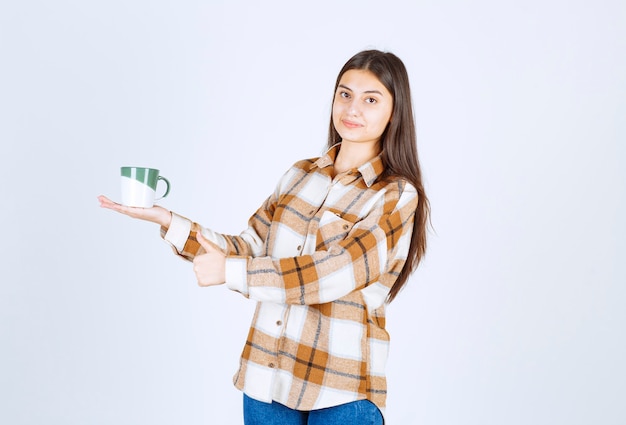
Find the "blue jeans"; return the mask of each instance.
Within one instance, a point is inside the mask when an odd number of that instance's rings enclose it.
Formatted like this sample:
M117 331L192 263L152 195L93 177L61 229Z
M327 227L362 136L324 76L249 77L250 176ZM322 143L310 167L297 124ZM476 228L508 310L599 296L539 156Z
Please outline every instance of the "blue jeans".
M368 400L361 400L323 409L308 411L300 411L291 409L277 402L267 403L261 402L251 398L244 394L244 425L251 425L374 425L383 425L383 417L377 406Z

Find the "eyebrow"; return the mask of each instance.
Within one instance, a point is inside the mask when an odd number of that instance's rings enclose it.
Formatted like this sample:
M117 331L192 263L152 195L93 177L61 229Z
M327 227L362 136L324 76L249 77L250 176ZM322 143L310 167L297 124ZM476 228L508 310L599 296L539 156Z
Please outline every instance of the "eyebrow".
M369 94L374 93L374 94L378 94L382 96L384 96L383 93L377 90L368 90L363 93ZM338 87L340 87L350 91L354 91L353 90L346 86L342 84L339 84Z

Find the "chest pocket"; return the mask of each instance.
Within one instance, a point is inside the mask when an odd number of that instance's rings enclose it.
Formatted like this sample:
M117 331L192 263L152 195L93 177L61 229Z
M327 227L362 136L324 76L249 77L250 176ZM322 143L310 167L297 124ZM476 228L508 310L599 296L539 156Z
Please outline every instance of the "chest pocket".
M346 237L355 225L356 224L341 217L336 213L329 211L325 211L322 215L316 235L316 250L325 249L331 245L346 238Z

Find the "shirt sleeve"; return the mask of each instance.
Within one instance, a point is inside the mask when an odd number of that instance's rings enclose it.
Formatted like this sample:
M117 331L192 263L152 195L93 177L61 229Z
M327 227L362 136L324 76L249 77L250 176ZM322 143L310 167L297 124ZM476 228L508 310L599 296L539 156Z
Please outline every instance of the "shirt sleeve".
M273 217L276 202L280 188L289 177L289 173L285 173L274 193L270 196L266 200L252 216L249 220L247 229L238 235L226 235L214 231L173 212L170 227L161 227L161 236L172 248L174 253L186 260L191 261L198 255L203 254L205 251L198 242L196 236L199 231L204 237L218 249L228 256L256 257L265 253L266 249L266 240Z
M323 247L311 254L288 258L274 259L267 256L257 257L231 256L226 261L226 283L229 288L255 300L291 304L320 304L336 300L355 290L367 289L370 295L375 294L377 304L382 303L403 267L408 254L417 204L417 192L413 186L404 181L397 181L386 187L385 194L366 216L352 227L346 236L338 239L332 231L325 235L321 233L324 240ZM324 230L320 223L320 232ZM337 224L330 223L331 228Z

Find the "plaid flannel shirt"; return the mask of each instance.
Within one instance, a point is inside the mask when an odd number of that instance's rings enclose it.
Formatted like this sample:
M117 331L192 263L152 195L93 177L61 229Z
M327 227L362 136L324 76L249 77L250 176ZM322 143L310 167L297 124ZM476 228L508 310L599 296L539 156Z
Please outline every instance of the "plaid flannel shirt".
M199 231L226 254L226 286L258 302L234 382L235 386L251 397L266 402L274 400L291 408L301 410L319 409L362 399L370 399L384 413L386 394L385 366L388 352L389 336L385 329L385 300L406 260L417 202L417 192L411 184L401 179L379 180L383 167L381 158L377 157L360 167L332 178L333 162L339 149L335 145L323 157L297 162L281 179L274 192L250 219L248 229L237 236L219 234L174 213L169 229L162 229L162 235L182 257L188 260L203 252L195 237Z

